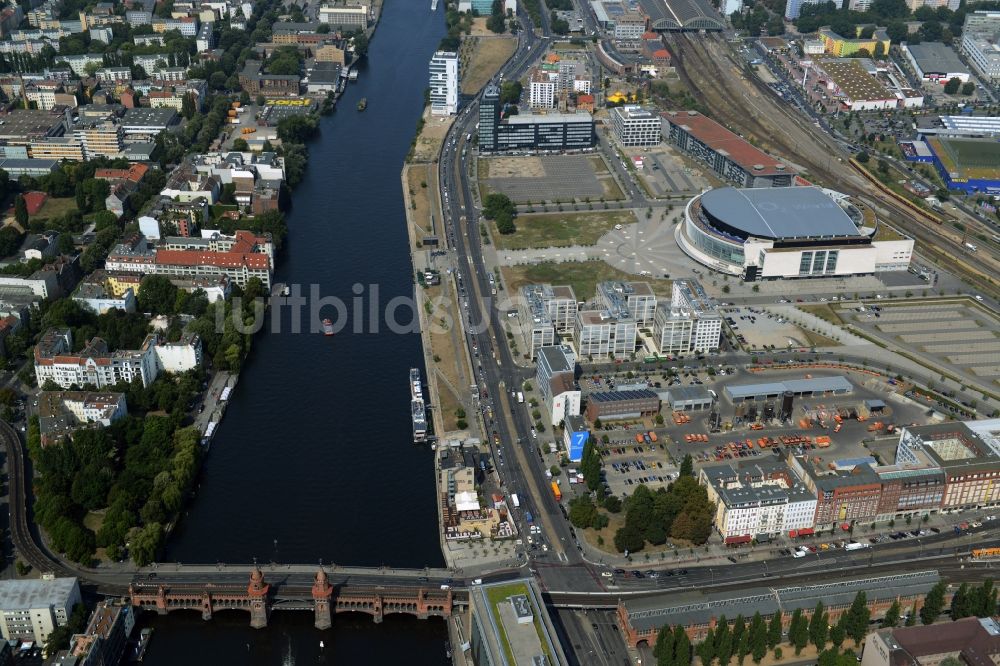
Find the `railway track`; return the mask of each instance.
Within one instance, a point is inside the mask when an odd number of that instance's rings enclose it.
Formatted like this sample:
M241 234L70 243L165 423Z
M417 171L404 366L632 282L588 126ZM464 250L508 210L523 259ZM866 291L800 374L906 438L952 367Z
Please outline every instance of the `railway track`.
M839 145L779 98L770 88L742 71L725 44L717 36L676 34L671 39L676 70L691 94L721 122L750 140L808 170L811 176L830 187L854 195L863 195L885 221L916 240L921 254L941 265L956 271L979 288L996 296L1000 291L993 276L1000 274L1000 263L989 253L969 254L963 244L963 237L953 233L946 227L929 222L882 192L849 165ZM708 49L726 53L722 58Z

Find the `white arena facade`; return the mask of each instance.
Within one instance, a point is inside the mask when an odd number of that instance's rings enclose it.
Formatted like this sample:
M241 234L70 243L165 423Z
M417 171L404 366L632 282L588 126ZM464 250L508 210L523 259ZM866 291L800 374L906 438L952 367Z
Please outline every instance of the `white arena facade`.
M810 186L800 187L739 189L730 187L709 190L695 197L687 204L683 223L676 232L677 243L689 257L712 270L752 281L767 279L853 276L908 269L915 242L889 229L879 229L879 222L870 208L846 195L830 190Z

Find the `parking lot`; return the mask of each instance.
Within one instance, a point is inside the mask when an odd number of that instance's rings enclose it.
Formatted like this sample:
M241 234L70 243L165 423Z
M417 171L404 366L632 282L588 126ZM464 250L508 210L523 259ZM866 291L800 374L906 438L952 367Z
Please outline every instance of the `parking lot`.
M747 349L781 348L794 347L799 348L812 346L815 340L808 334L782 316L757 307L731 307L721 309L727 323L740 343Z
M583 155L568 155L501 157L480 158L478 162L479 176L484 194L491 192L501 192L517 203L565 202L591 200L590 201L623 199L621 191L601 157L596 154Z
M883 304L873 309L869 306L863 310L842 308L838 315L864 329L867 333L918 352L934 363L939 363L955 371L980 380L1000 381L1000 337L996 334L1000 327L1000 321L988 310L970 299L953 299L945 301L895 305Z
M644 183L648 192L655 198L662 198L672 196L693 196L699 193L705 188L712 186L711 182L665 144L648 148L625 148L624 150L629 157L642 157L644 167L636 170L636 174Z

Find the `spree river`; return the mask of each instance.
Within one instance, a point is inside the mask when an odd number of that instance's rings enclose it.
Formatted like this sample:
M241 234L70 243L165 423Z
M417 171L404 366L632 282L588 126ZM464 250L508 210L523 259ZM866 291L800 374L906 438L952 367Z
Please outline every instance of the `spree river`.
M169 543L164 559L183 563L260 562L333 563L408 567L441 566L431 452L412 444L409 415L408 368L423 367L419 334L389 332L382 320L377 331L356 332L352 304L360 289L367 315L377 289L376 313L395 296L410 297L414 291L399 174L421 111L430 57L444 32L441 10L430 12L430 0L388 0L358 81L350 85L335 114L321 120L321 134L311 145L307 176L293 194L287 248L279 257L276 280L346 302L348 325L333 338L310 332L305 315L301 334L289 331L290 314L283 317L281 330L259 335L209 455L198 494ZM275 612L266 631L250 630L247 613L231 612L204 623L196 613L143 618L144 625L156 627L146 661L153 665L182 663L444 663L444 623L391 615L381 626L362 615L336 616L333 629L323 632L313 629L311 612ZM403 307L396 318L408 323L413 312ZM354 108L361 96L369 101L364 114ZM338 318L332 307L319 316Z

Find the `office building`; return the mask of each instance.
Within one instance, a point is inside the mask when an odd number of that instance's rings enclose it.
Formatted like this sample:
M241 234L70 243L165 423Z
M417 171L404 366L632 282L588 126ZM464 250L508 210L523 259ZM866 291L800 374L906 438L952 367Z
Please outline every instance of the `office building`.
M578 312L574 334L574 338L578 353L582 356L597 358L612 356L616 358L625 358L631 356L635 351L637 335L637 323L628 311L627 306L620 306L614 310L591 310Z
M571 287L565 286L553 286L546 284L532 284L521 288L518 312L519 320L517 324L520 328L529 356L533 359L540 347L556 344L559 334L571 333L575 320L577 302Z
M966 14L962 32L961 48L974 68L980 75L994 84L1000 81L1000 11L974 11Z
M365 30L369 27L370 11L368 5L360 4L352 6L321 6L319 10L319 18L321 22L338 27L344 32L349 33L357 29Z
M861 658L861 666L937 666L946 660L964 666L990 666L1000 660L1000 626L994 618L967 617L951 622L939 623L929 626L898 627L871 632L866 637Z
M581 408L581 392L577 386L575 377L576 367L576 355L568 345L543 347L539 349L536 361L536 380L545 410L545 417L554 427L571 415L580 416Z
M470 587L470 648L472 663L479 665L512 666L564 666L569 663L563 650L538 586L532 577L511 582L489 583Z
M614 24L614 38L618 40L629 41L639 40L646 31L646 18L641 12L633 11L627 11L615 17Z
M605 308L609 310L616 310L623 305L640 326L648 326L652 324L657 303L657 299L650 286L647 282L633 282L607 281L597 284L597 290L598 302Z
M658 303L654 316L654 338L659 346L659 353L666 355L677 355L692 352L698 353L715 352L720 348L722 332L722 318L713 299L709 298L696 280L677 280L673 283L671 303Z
M662 114L667 140L689 156L705 164L720 177L733 183L738 187L788 187L793 185L796 174L794 169L765 153L715 121L693 111L678 112L671 111Z
M649 389L640 389L636 390L623 390L596 392L588 395L585 413L588 420L593 423L598 419L605 421L618 419L635 420L655 416L659 411L661 402L657 393Z
M453 115L457 113L459 93L459 65L458 56L456 52L437 51L433 55L429 65L430 79L430 99L432 113L436 115Z
M662 122L659 115L636 105L628 105L612 108L610 115L613 134L618 143L623 146L651 146L658 145L662 139Z
M952 422L903 428L896 451L896 463L914 465L929 464L940 469L944 477L944 487L940 510L949 511L981 508L1000 504L1000 418L976 421Z
M699 480L707 489L709 501L715 505L714 526L727 546L748 543L761 536L776 536L785 532L813 527L817 503L816 496L784 461L763 459L759 461L741 461L705 467L699 471Z
M67 623L75 605L82 602L77 578L67 577L0 581L0 633L4 639L9 641L18 639L43 643L54 629Z
M593 117L587 112L542 115L524 114L505 116L504 107L501 103L499 86L492 82L487 84L481 98L479 111L478 148L485 153L530 150L548 150L557 151L593 148L596 142Z
M35 160L50 160L78 162L85 159L84 149L81 141L73 137L50 137L33 140L29 145L31 158Z
M848 469L828 469L807 456L799 458L789 455L788 464L816 498L815 529L835 529L849 530L855 522L870 523L878 516L882 483L869 464L860 464Z

